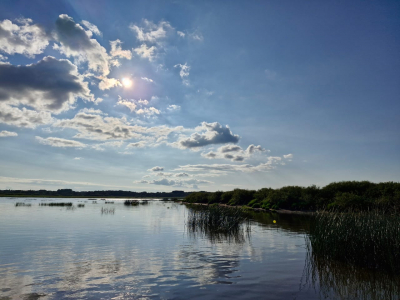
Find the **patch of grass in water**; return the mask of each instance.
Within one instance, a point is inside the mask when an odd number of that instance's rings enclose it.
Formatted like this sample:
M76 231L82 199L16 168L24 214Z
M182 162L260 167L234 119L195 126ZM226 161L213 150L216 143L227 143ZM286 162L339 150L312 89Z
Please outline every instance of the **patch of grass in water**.
M71 206L74 204L71 202L53 202L49 203L40 203L39 206Z
M224 207L216 205L204 206L194 206L188 205L189 210L189 214L186 221L186 224L189 234L193 235L198 234L208 237L212 241L221 241L225 240L229 242L231 241L238 242L244 242L245 238L245 231L248 235L250 231L250 226L249 221L243 209L239 208Z
M310 233L307 238L313 253L322 259L329 260L334 260L370 269L381 270L394 274L400 274L400 215L384 215L376 211L371 212L355 212L349 213L321 212L317 213L310 227Z
M125 200L124 203L124 205L131 206L135 206L140 204L138 200Z
M17 202L15 205L16 207L20 206L29 207L33 205L29 203Z

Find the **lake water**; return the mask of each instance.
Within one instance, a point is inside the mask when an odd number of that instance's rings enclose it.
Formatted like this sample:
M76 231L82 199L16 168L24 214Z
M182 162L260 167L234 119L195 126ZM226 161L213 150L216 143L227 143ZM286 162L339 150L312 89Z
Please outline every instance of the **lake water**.
M185 221L188 216L188 208L180 203L153 201L136 206L125 206L121 200L115 200L114 204L106 204L98 198L96 204L86 199L50 199L0 198L0 299L250 299L400 299L394 291L399 283L398 279L334 264L319 266L319 272L312 273L308 259L305 239L308 223L305 217L268 214L255 214L251 224L251 230L238 238L215 237L188 232ZM74 208L42 206L38 203L56 202L74 202ZM30 202L31 206L15 206L16 202ZM112 213L107 213L101 208L114 209ZM84 208L77 208L77 204L85 204Z

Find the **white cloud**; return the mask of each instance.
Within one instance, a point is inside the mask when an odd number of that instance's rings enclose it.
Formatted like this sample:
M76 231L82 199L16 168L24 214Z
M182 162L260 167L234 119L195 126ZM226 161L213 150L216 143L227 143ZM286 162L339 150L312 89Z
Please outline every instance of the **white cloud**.
M84 19L81 23L88 29L93 33L99 36L102 36L102 32L99 30L97 26L85 20Z
M253 145L249 145L247 149L243 150L240 146L234 145L226 145L219 148L218 148L216 152L211 151L207 153L202 153L201 155L206 158L211 159L230 159L228 160L239 162L251 157L254 154L258 152L262 152L266 151L265 149L260 146L256 146L252 144Z
M61 148L69 147L82 148L86 148L84 147L88 146L80 142L73 140L69 140L61 138L53 137L44 138L37 136L36 135L35 139L39 141L38 142L42 144L47 145L54 147L63 147Z
M40 26L36 24L32 24L32 19L21 19L17 20L18 25L7 19L0 22L0 50L10 55L17 54L22 54L29 57L33 57L37 54L42 53L49 43L49 38L44 29Z
M12 132L3 130L3 131L0 132L0 137L12 137L17 136L19 135L15 132Z
M167 110L172 111L178 111L182 108L178 105L172 104L173 105L169 105L167 108Z
M65 14L59 16L56 22L55 38L61 45L55 44L54 48L69 57L74 57L78 63L85 61L87 61L89 69L99 73L103 76L107 76L110 72L109 61L110 58L107 53L106 49L99 44L97 40L91 38L91 34L84 30L82 26L74 22L72 18Z
M131 143L127 145L127 148L144 148L146 146L146 142L145 141L141 141L139 142Z
M132 31L136 33L137 39L142 42L147 42L156 43L166 38L169 31L173 31L173 29L169 22L161 21L158 25L144 18L142 28L132 23L129 27Z
M185 65L179 64L177 64L173 67L176 68L180 68L180 72L179 74L181 78L184 85L189 85L189 80L186 78L189 76L189 72L191 67L187 65L187 63L183 64Z
M113 78L108 78L103 76L99 76L96 78L100 79L99 85L99 89L102 90L107 90L117 86L122 86L121 82L117 79Z
M149 78L145 77L141 77L142 80L153 83L153 80Z
M283 159L280 157L268 157L266 163L260 163L259 165L239 164L208 164L186 165L180 166L173 171L196 172L212 171L235 172L244 172L267 171L276 168L276 164L277 164Z
M82 138L94 140L127 139L132 139L154 141L160 139L167 139L170 134L180 132L187 131L182 126L172 127L163 126L147 127L136 125L132 125L124 118L106 117L96 114L90 114L81 112L76 114L74 118L58 120L53 124L54 127L74 129L78 131L74 138Z
M132 52L129 50L122 50L121 46L122 42L118 39L114 41L110 41L111 49L110 53L112 57L116 57L125 58L129 60L132 58Z
M137 114L143 114L141 115L151 116L157 114L157 115L160 114L160 111L157 109L153 107L148 107L150 108L142 108L136 111Z
M74 160L80 160L84 158L81 157L75 157Z
M153 61L155 57L155 55L154 53L156 49L155 46L153 46L149 47L145 45L147 44L143 44L133 50L142 58L146 58L150 61Z
M134 100L121 99L123 98L120 96L118 96L118 100L117 105L121 105L127 107L131 112L135 111L135 110L137 106L134 101Z
M50 112L30 110L24 107L21 109L2 103L0 103L0 123L3 123L14 126L19 127L35 128L35 127L53 122L53 119Z
M289 161L292 161L293 157L293 154L286 154L288 155L283 155L283 158Z
M0 54L0 61L5 61L9 58L5 56Z
M81 112L91 114L107 115L109 114L105 113L99 109L89 108L84 108L78 111Z
M184 38L186 34L185 33L181 31L177 31L177 33L180 37Z

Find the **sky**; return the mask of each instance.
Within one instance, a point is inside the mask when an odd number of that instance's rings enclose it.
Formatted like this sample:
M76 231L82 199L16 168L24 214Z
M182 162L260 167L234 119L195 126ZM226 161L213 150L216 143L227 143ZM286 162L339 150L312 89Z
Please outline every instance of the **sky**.
M319 186L342 180L400 181L400 1L120 1L88 0L84 1L2 0L0 8L0 189L48 189L71 188L75 190L187 191L274 188L290 185Z

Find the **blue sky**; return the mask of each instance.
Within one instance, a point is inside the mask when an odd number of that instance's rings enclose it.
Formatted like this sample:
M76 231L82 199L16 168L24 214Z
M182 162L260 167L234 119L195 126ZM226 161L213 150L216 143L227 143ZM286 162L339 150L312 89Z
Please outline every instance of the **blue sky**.
M400 181L400 55L400 3L396 1L206 1L13 1L1 2L0 18L0 189L47 189L70 188L77 190L120 189L138 191L205 190L230 190L237 187L254 189L290 185L325 185L333 181L349 180Z

